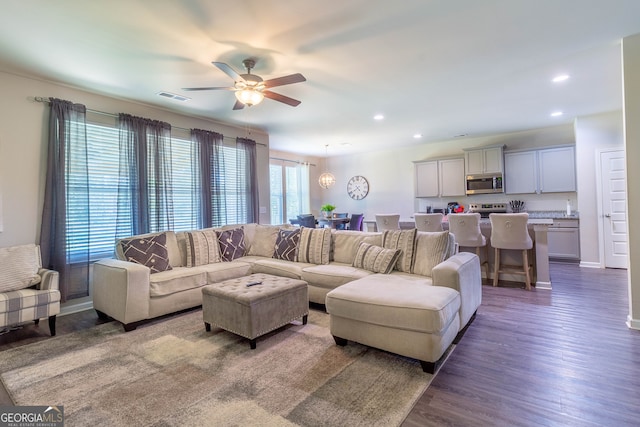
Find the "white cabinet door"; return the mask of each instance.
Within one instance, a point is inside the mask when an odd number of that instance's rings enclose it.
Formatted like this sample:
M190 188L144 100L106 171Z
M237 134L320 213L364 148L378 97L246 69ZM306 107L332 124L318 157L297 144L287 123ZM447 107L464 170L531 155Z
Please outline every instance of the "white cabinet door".
M579 228L556 228L550 227L548 230L548 257L571 260L580 260Z
M415 197L439 197L439 184L438 161L428 161L424 162L415 163L415 176L416 180L415 185Z
M573 145L567 147L563 147L540 150L538 151L539 171L539 184L540 191L544 193L557 192L569 192L576 191L575 152Z
M505 192L508 194L518 194L535 193L538 191L537 182L537 151L526 151L524 152L505 153L504 157L505 161L505 173L504 178Z
M458 159L448 159L439 161L440 173L440 196L463 196L466 194L465 187L465 163L463 158Z
M503 147L495 147L465 151L465 170L467 175L498 173L502 173L503 169Z

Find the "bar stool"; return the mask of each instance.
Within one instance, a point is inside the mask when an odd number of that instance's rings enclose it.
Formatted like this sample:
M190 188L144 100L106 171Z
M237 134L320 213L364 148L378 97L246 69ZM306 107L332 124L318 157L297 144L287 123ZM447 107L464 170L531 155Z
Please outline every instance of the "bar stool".
M527 227L528 217L528 213L501 214L493 213L489 215L492 227L491 236L491 246L495 248L495 252L493 286L497 286L499 275L502 272L506 272L520 274L524 275L526 279L526 289L530 291L531 287L532 266L529 265L528 251L533 248L533 241L530 236ZM522 268L515 268L518 266L501 266L500 259L500 249L515 250L522 250Z
M394 230L400 230L399 222L400 214L375 214L376 221L377 231Z
M481 215L478 213L460 213L448 215L449 231L453 234L458 247L470 247L475 248L475 253L480 259L481 265L485 270L485 278L489 279L488 249L486 237L481 233L480 224ZM484 261L482 261L481 248L484 248Z
M434 232L443 231L442 222L444 215L441 213L415 213L414 216L415 224L418 231Z

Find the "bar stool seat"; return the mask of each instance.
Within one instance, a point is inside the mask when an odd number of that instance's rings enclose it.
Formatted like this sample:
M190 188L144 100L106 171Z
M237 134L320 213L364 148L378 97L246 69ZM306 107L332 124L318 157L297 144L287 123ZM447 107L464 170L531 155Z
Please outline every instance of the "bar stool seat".
M418 231L434 232L443 231L442 222L444 215L441 213L415 213L414 216L415 224Z
M449 231L454 235L455 241L459 248L464 247L468 247L475 248L475 253L480 259L481 265L485 271L485 277L489 280L489 275L488 250L486 237L481 233L480 224L481 215L478 213L459 213L448 215ZM484 260L483 262L481 252L484 252Z
M527 228L528 218L528 213L501 214L493 213L489 215L492 227L491 236L491 245L495 250L493 286L497 286L500 273L510 273L521 274L525 276L527 290L531 289L532 266L529 263L529 258L528 253L533 247L533 241L530 236ZM522 266L501 265L500 252L502 249L509 250L522 250Z

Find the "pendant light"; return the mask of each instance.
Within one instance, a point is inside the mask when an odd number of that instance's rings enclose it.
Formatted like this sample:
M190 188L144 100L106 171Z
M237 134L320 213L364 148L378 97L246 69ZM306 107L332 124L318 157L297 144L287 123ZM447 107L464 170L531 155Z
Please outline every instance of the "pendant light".
M319 176L319 177L318 181L320 186L325 189L329 188L335 184L335 179L334 175L328 172L328 171L323 173ZM328 157L328 145L325 145L325 163L326 165L326 160Z

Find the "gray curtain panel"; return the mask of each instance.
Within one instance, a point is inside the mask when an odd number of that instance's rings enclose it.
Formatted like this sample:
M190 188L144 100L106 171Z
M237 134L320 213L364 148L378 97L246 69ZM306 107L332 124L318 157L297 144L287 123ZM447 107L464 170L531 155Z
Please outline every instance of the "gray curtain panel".
M216 178L215 167L216 164L214 159L219 156L223 142L223 135L212 131L197 129L191 129L191 138L197 151L197 156L193 160L197 162L199 182L194 184L196 192L199 190L198 224L202 228L208 228L213 226L213 212L214 206L219 207L220 203L213 203L213 189L216 188L219 192L219 179Z
M89 200L89 188L86 131L86 106L68 101L51 98L50 105L47 168L40 241L43 266L59 272L59 283L62 301L89 295L89 225L90 221ZM67 238L67 230L73 226L74 232L72 243ZM67 209L69 197L73 197L74 209L68 213ZM69 292L71 279L73 282L73 295Z
M120 181L118 191L117 227L116 234L119 238L144 233L166 230L172 230L174 225L173 210L171 158L171 127L169 123L133 116L119 113Z
M238 180L239 185L244 185L244 188L237 188L238 192L246 195L246 207L247 223L258 222L259 218L258 193L256 143L254 140L236 137L237 149L245 152L245 156L237 156L238 161L244 161L247 174L244 181Z

